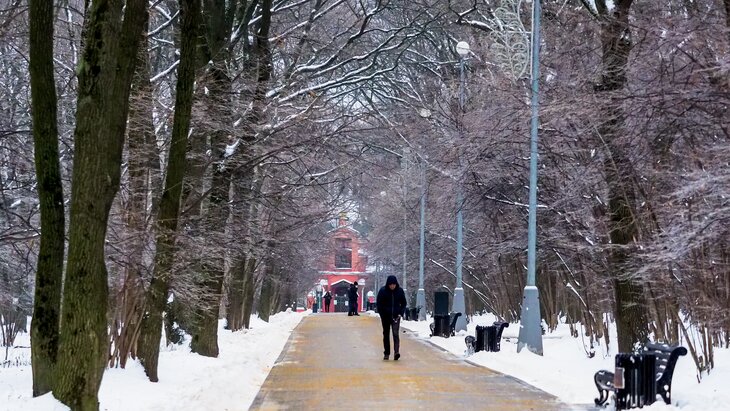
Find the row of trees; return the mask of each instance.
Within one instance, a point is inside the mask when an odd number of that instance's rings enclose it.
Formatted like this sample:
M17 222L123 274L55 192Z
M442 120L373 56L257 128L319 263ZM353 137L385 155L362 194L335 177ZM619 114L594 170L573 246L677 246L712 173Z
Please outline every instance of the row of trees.
M11 18L30 21L29 49L32 99L31 103L37 188L41 214L32 336L35 396L53 390L55 396L74 409L97 409L96 396L104 367L139 357L151 381L158 381L157 364L164 313L167 339L174 340L180 326L191 335L191 350L205 356L218 356L218 319L223 307L229 330L245 328L253 311L264 318L311 285L314 277L313 267L331 216L349 204L350 182L363 164L351 161L363 157L360 141L342 141L339 136L360 131L368 110L351 110L358 104L349 96L396 67L395 53L404 49L425 28L413 21L401 27L380 29L384 17L418 10L384 3L369 5L352 2L172 1L140 1L49 2L32 2L28 14L16 13ZM57 83L69 84L76 98L65 102L56 97ZM72 176L63 155L64 147L73 155ZM65 234L66 198L70 199L68 239ZM75 118L55 116L68 110L75 111ZM67 128L73 136L59 136L59 129Z
M608 343L608 323L617 322L619 350L629 351L648 338L688 344L700 371L712 366L712 346L727 345L728 283L728 115L728 2L612 2L544 4L541 104L538 234L538 280L543 318L551 330L562 320L575 325L575 335L584 334L587 355L593 355L595 344ZM427 229L427 284L453 286L455 190L457 153L450 149L462 126L461 160L467 163L465 215L465 283L468 311L487 309L508 320L517 320L525 280L529 117L525 79L519 76L520 59L504 60L503 30L512 20L510 9L529 15L525 4L505 2L449 3L458 17L454 23L471 28L456 38L469 41L475 54L468 64L466 115L461 116L455 98L458 78L454 66L442 66L439 72L411 76L425 80L392 84L399 96L414 96L405 104L394 104L389 120L418 157L418 165L400 177L412 185L388 207L374 212L377 220L403 221L404 209L408 216L396 240L408 243L409 290L414 290L418 263L418 217L422 169L426 168L428 196ZM389 228L380 226L372 236L398 267L402 253Z
M162 378L157 371L161 334L171 343L187 331L194 353L217 357L218 318L225 317L228 330L246 328L253 312L265 319L311 287L331 217L348 208L358 213L370 241L371 261L393 273L405 269L409 291L417 289L419 200L427 188L426 289L453 284L456 180L465 188L464 280L469 313L486 309L508 320L518 319L526 257L529 97L525 75L530 5L519 1L189 0L82 0L20 2L0 1L0 114L3 220L0 307L5 322L33 301L32 335L34 395L50 392L74 409L98 409L97 393L104 368L139 358L152 382ZM646 1L544 2L540 147L538 274L543 318L550 330L563 320L584 336L587 356L608 339L608 323L617 322L619 349L628 350L648 338L688 343L701 370L712 364L712 346L727 344L730 302L728 133L730 1ZM470 42L465 113L458 109L458 39Z

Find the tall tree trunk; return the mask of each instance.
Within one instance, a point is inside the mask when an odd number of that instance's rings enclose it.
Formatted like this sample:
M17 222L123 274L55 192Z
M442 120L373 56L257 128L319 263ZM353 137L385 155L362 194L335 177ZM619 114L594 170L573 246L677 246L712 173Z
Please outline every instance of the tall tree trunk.
M226 224L229 214L230 168L225 165L225 148L229 143L225 130L216 130L212 136L212 147L214 158L219 159L213 165L213 179L210 191L209 206L205 217L206 239L208 243L208 256L204 257L201 273L201 284L203 288L202 303L195 317L195 325L192 331L191 350L203 356L217 357L219 352L217 340L218 319L224 272L224 253L220 248L221 244L225 244ZM230 92L230 82L220 66L220 79L216 79L216 84L225 85ZM230 94L220 90L216 94L220 96L226 96ZM227 115L223 115L223 121L231 117ZM225 102L216 106L222 107Z
M271 307L271 311L274 312L280 305L281 299L282 281L277 281L272 284L272 293L271 291L272 296L270 305Z
M75 135L75 155L73 168L68 259L64 285L58 360L55 370L54 395L74 410L98 410L97 395L108 356L107 310L108 300L108 276L104 258L104 248L109 211L119 187L121 158L123 149L131 81L141 34L147 15L146 10L147 2L143 0L128 0L122 14L123 2L118 0L99 0L92 3L87 15L85 47L78 69L78 93Z
M623 352L631 352L636 344L645 342L648 335L645 298L641 282L631 276L627 263L630 255L630 246L638 236L638 223L635 208L636 197L633 178L634 174L631 162L620 139L625 127L625 115L621 106L622 99L616 94L625 87L629 53L632 46L628 19L631 6L633 0L620 0L615 2L613 10L609 12L602 0L596 3L603 17L601 30L602 50L602 81L596 88L597 92L605 94L606 107L600 113L602 121L598 129L607 150L607 155L604 166L609 192L609 234L613 248L610 257L610 268L614 277L614 287L616 306L616 318L619 350Z
M235 327L230 329L234 331L248 327L253 304L253 297L254 289L253 274L256 264L256 257L250 248L252 243L258 238L254 220L257 215L257 205L250 194L261 187L253 180L255 172L238 168L235 174L236 195L240 195L241 209L242 211L234 215L235 221L244 228L240 238L247 238L246 243L238 252L231 274L233 287L230 291L236 293L235 308L229 298L230 307L235 310L231 315L235 314ZM247 152L243 157L249 157Z
M271 69L271 58L268 47L268 35L271 19L271 2L267 0L263 3L256 43L252 53L248 55L249 59L244 62L246 71L257 79L253 92L242 91L243 101L250 97L253 101L253 108L243 123L243 141L252 142L256 131L254 125L258 123L261 109ZM250 315L252 311L255 288L254 273L257 260L250 247L244 246L231 270L227 310L228 328L234 331L243 327L248 328ZM234 217L248 227L243 230L249 233L248 238L256 237L252 230L255 206L252 194L255 190L253 166L247 164L252 157L248 147L238 148L234 157L229 159L230 167L235 171L226 174L228 179L227 184L221 183L221 187L229 187L235 181L236 194L242 201L243 216L238 215ZM207 18L209 57L206 61L214 61L213 57L223 58L224 54L220 51L229 35L221 32L221 22L230 23L232 9L222 14L223 3L217 0L211 2ZM241 29L247 32L256 2L252 2L247 9L242 2L240 10L246 10ZM218 220L208 219L210 229L220 229L222 215L218 214ZM216 282L211 282L209 292L214 292L219 288ZM206 278L210 278L214 264L203 273ZM214 301L209 301L207 311L213 310ZM244 42L248 48L248 35L244 33ZM227 113L223 118L229 118ZM227 90L219 86L218 89ZM211 335L208 340L212 341Z
M34 153L41 217L41 235L36 277L33 318L31 325L31 348L33 379L33 396L43 395L53 389L53 369L56 363L58 347L59 320L65 239L64 202L59 160L57 121L57 102L53 66L54 0L30 0L30 68Z
M226 313L226 328L232 331L237 331L242 328L243 320L243 307L244 275L246 263L245 255L243 258L236 258L233 263L230 269L230 280L228 287Z
M250 328L250 318L252 314L255 292L255 271L257 258L252 255L248 257L244 275L244 291L243 314L243 327L247 329Z
M254 99L254 119L257 123L261 120L260 117L266 97L266 93L268 89L268 83L270 79L272 71L272 58L269 40L269 34L271 26L272 10L272 0L262 0L261 9L261 20L258 32L256 36L255 50L254 50L257 60L258 72L255 92L253 97Z
M244 294L243 309L243 327L248 329L250 325L250 317L253 311L253 306L256 288L255 275L256 265L258 260L252 249L244 251L248 253L247 262L244 273L243 296ZM249 241L253 244L261 240L262 236L258 221L259 221L261 212L260 202L256 201L253 197L253 195L249 195L248 229L249 235ZM253 182L251 185L246 185L249 194L260 193L265 181L265 175L262 171L261 167L257 167L250 171L246 171L250 175Z
M180 0L181 14L181 39L180 62L177 75L174 122L164 190L159 205L158 230L155 263L155 271L146 298L146 311L142 321L142 329L138 350L140 360L150 381L158 382L157 370L162 326L162 315L166 302L174 256L175 234L178 223L183 180L185 176L187 139L191 116L193 99L193 88L195 77L198 18L200 14L200 0Z
M243 159L236 164L233 176L233 192L234 198L231 202L239 204L233 215L232 225L238 226L241 231L235 234L239 238L252 239L251 216L254 211L252 194L254 173L247 167L246 160L250 162L251 156L249 151L245 151L239 158ZM227 325L230 330L237 331L244 328L244 309L246 274L246 269L248 265L249 253L248 248L249 244L245 242L239 250L230 269L230 283L228 288Z
M723 0L725 12L725 17L728 40L730 41L730 0Z
M218 320L224 273L224 252L215 249L225 244L226 224L229 214L229 195L231 179L231 168L226 159L226 147L233 142L229 138L232 119L231 106L232 82L227 70L229 55L227 46L230 38L231 24L229 11L224 0L210 0L205 3L203 13L206 30L206 38L209 66L209 98L204 101L208 104L206 108L214 120L210 130L213 175L209 196L209 207L205 216L205 224L207 248L200 274L200 281L203 291L201 299L202 303L195 316L195 324L192 331L191 350L203 356L217 357L219 352L217 338Z
M271 55L269 41L269 34L271 23L271 10L272 4L271 0L263 0L261 6L261 16L259 28L256 34L256 40L254 50L254 55L256 60L257 78L256 86L253 95L253 99L249 125L250 129L248 138L252 140L255 132L253 126L260 122L267 88L271 73ZM248 329L250 325L250 317L252 313L256 287L255 276L256 259L250 256L244 279L244 310L243 317L244 327ZM252 176L253 183L251 191L247 197L251 199L251 206L250 219L252 228L256 226L256 220L260 218L259 208L253 197L252 193L260 193L266 176L262 173L256 178L257 170L252 168L249 172ZM254 230L250 238L256 238L256 232L260 236L260 231ZM252 153L246 153L248 157Z
M154 192L149 185L150 166L155 166L149 162L150 143L155 144L155 135L152 110L153 88L150 79L149 57L147 35L141 35L141 46L138 50L136 68L132 84L127 141L129 199L126 209L126 227L128 248L126 253L128 261L124 269L124 278L117 296L112 339L114 350L110 359L110 366L118 365L125 368L128 357L136 358L136 347L144 308L143 263L145 247L148 241L147 217L149 208L147 200L150 192Z
M277 273L277 268L273 257L268 257L266 264L266 269L263 275L259 300L258 313L260 319L264 321L268 322L271 314L275 277ZM274 241L269 241L267 248L267 255L272 256L275 246Z

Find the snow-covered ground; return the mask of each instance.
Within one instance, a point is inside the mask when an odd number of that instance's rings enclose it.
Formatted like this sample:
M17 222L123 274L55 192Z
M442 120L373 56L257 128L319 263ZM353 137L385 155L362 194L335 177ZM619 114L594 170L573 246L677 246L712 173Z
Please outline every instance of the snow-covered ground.
M148 381L140 364L135 361L128 361L126 369L109 369L105 371L99 394L100 409L111 411L174 411L200 409L221 411L247 409L252 402L287 341L290 334L306 313L283 312L272 316L269 323L252 317L251 329L233 333L222 329L223 320L220 324L219 337L220 354L218 358L209 358L190 353L189 344L162 349L159 361L159 383L152 383ZM33 399L29 348L12 350L8 358L15 358L23 365L0 369L0 411L59 411L68 409L49 394ZM29 346L28 335L20 335L16 341L17 346Z
M202 357L191 353L187 345L165 348L160 356L159 383L149 383L139 363L130 360L126 369L106 369L99 395L101 410L170 411L197 409L220 411L246 409L250 405L293 330L306 313L279 313L271 318L269 324L253 317L251 330L232 333L222 329L219 334L220 356L215 359ZM597 391L593 382L593 374L600 369L612 370L616 347L612 346L607 354L605 347L597 347L594 358L588 358L583 339L570 337L568 325L560 325L556 332L545 335L543 340L544 356L537 356L524 349L522 353L516 353L518 324L512 324L504 330L500 353L480 352L468 357L470 361L513 376L555 395L569 404L592 404ZM662 401L644 409L664 411L717 411L730 409L730 390L721 389L730 378L730 349L715 349L715 368L698 383L696 370L690 356L680 357L673 379L673 405L666 405ZM68 409L49 394L34 400L31 396L32 379L27 335L20 335L16 344L24 348L11 350L8 355L17 365L0 369L0 410L57 411ZM429 322L403 321L403 327L412 331L421 339L429 341L460 357L465 357L464 335L474 335L476 325L490 325L496 319L490 315L474 317L467 332L448 339L437 337L429 338ZM406 362L408 349L406 343L402 349ZM611 341L616 341L614 329Z
M614 356L617 352L615 326L612 331L611 340L613 344L607 354L605 347L597 347L593 359L587 356L587 341L571 337L568 325L561 324L555 332L545 335L543 339L543 356L538 356L525 349L517 354L517 339L520 324L512 324L504 329L500 352L478 352L468 357L469 361L515 377L550 393L571 404L592 404L598 393L593 380L594 373L601 369L614 370ZM730 349L715 349L715 368L698 383L696 368L690 354L679 358L675 369L672 385L672 406L661 401L643 409L670 411L717 411L730 409L730 390L724 388L730 379ZM460 357L465 357L465 335L475 335L476 325L491 325L497 319L490 314L473 318L467 329L450 338L430 337L429 321L422 322L404 321L402 327L412 331L422 339L428 339L432 343ZM401 349L407 354L407 345Z

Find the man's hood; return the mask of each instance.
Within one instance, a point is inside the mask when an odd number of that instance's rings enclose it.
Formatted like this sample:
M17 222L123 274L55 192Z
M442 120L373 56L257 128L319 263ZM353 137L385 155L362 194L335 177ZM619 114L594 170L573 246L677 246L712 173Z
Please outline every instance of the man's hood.
M388 275L386 282L386 286L388 286L392 284L395 284L398 288L399 286L399 284L397 279L395 275L390 275L389 277Z

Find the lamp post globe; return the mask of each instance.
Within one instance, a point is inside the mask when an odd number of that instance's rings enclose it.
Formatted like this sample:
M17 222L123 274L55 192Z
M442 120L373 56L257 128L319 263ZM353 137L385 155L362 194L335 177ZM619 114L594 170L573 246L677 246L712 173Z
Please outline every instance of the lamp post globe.
M468 43L464 41L457 42L456 49L457 52L462 58L467 56L470 52L470 47Z

